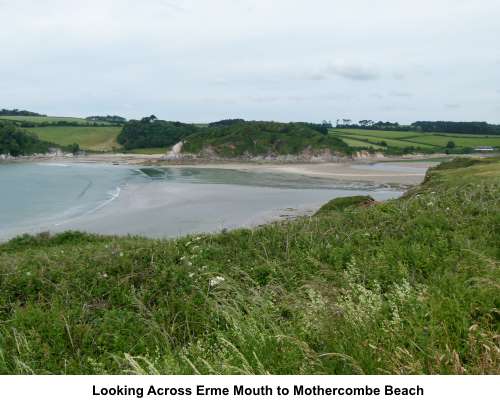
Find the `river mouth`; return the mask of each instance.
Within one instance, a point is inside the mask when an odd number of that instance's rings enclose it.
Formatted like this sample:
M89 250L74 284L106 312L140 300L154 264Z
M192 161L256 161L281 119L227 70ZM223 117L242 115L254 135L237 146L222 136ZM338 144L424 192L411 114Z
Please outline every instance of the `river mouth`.
M20 163L0 167L0 187L2 194L0 201L0 240L6 240L23 233L56 232L76 230L109 235L138 235L157 238L182 236L190 233L211 232L242 227L251 227L274 220L312 213L329 200L337 197L355 195L370 195L379 201L401 196L402 190L388 186L380 186L284 173L255 173L222 168L192 168L174 167L170 168L117 166L101 164Z

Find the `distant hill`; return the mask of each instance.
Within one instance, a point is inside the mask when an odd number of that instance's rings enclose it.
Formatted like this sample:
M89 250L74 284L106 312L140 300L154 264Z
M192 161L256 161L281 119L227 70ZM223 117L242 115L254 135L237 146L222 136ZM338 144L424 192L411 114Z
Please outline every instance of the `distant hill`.
M25 110L11 109L13 110L5 109L1 109L0 112L0 116L24 116L41 117L45 117L46 115L41 114Z
M273 155L298 155L306 151L318 151L327 150L344 154L350 153L351 149L344 141L339 138L323 132L317 127L304 123L284 123L260 121L235 122L230 125L201 128L194 134L186 138L183 151L196 154L204 151L208 151L222 157L231 157Z
M349 153L351 148L342 140L329 134L321 124L295 123L283 123L260 121L245 121L240 119L219 121L204 127L188 124L158 120L153 116L137 120L132 120L126 123L117 139L120 144L126 149L169 147L182 140L184 144L183 151L187 153L198 154L206 153L222 157L234 157L272 155L297 155L307 150L311 151L328 150L332 152Z

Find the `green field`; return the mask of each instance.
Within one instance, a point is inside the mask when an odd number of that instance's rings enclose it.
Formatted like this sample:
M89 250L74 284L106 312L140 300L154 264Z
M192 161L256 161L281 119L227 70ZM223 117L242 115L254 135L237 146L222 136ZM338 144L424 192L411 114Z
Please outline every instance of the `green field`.
M500 136L494 137L482 137L478 136L474 137L468 137L458 136L458 137L446 135L432 135L424 134L417 138L414 138L419 141L434 145L439 146L445 147L449 141L455 142L456 146L463 147L470 147L485 146L500 147Z
M492 135L486 136L467 134L443 134L414 132L396 131L366 130L362 129L331 129L330 133L339 137L347 143L351 142L349 146L355 146L356 141L363 142L367 145L371 145L375 148L377 143L384 142L389 146L398 148L411 147L418 148L429 151L436 150L436 151L443 150L451 140L458 147L467 147L474 148L480 146L485 146L500 147L500 136L496 136Z
M49 116L45 117L33 116L0 116L0 119L12 121L20 121L31 122L35 124L44 122L49 123L54 123L64 121L69 122L73 122L81 124L89 124L93 123L82 118L68 117L57 117Z
M362 130L357 133L352 132L348 133L345 133L341 131L336 130L329 132L340 137L345 143L348 140L360 141L368 144L375 148L377 146L377 143L385 142L388 146L400 148L409 147L419 148L426 149L433 149L433 145L425 145L414 142L411 140L402 140L397 138L373 136L373 135L366 133Z
M29 132L36 134L40 139L60 145L65 146L75 143L79 144L82 149L92 151L111 151L115 148L119 148L121 146L116 142L116 138L123 127L104 126L96 127L61 127L56 126L52 127L41 127L29 128Z
M379 138L390 139L396 139L412 137L417 136L422 134L417 132L393 131L372 130L358 129L332 129L331 132L337 132L342 134L355 136L357 137L362 136L366 136Z
M379 145L375 145L367 142L361 141L353 137L349 137L343 136L342 139L346 144L352 147L367 148L371 148L381 150L385 149L385 147Z
M57 235L22 236L0 246L0 374L123 374L131 373L199 374L500 374L500 264L500 159L484 160L459 159L430 170L425 182L399 199L375 205L369 198L344 198L327 203L315 216L216 234L194 235L173 240L157 240L138 237L108 237L69 232Z

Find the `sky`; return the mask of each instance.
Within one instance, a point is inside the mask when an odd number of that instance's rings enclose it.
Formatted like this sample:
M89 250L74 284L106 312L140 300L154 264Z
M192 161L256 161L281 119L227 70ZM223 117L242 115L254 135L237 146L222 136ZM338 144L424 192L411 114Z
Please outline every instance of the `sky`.
M408 123L418 120L487 121L500 124L500 0L204 0L94 0L78 1L56 0L0 0L0 108L20 108L57 116L77 116L115 114L134 119L153 114L163 119L202 123L229 118L284 121L360 120L367 119Z

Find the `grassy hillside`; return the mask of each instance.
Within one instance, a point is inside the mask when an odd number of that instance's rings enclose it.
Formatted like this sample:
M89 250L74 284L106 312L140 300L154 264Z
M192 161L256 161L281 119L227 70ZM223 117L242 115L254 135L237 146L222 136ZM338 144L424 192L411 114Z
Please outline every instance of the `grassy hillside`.
M75 143L79 144L82 149L93 151L109 151L120 147L116 141L116 139L121 130L121 127L106 126L96 127L70 127L59 126L57 127L43 127L29 128L29 132L36 134L40 139L60 145L65 146Z
M264 226L253 230L240 230L214 235L199 235L168 241L128 237L103 237L69 232L56 236L20 237L0 246L0 373L358 373L468 373L500 373L500 266L500 159L479 162L464 160L444 164L431 171L424 184L401 199L375 205L368 199L331 203L316 216Z
M400 148L406 148L410 147L421 150L425 152L441 152L445 149L449 142L453 142L457 148L474 148L480 146L488 146L500 148L500 136L496 135L453 134L447 133L429 133L406 131L390 131L376 130L354 129L333 129L329 132L353 146L357 146L355 142L362 142L375 148L380 148L382 143L389 147Z
M0 116L0 120L16 121L23 122L28 122L36 124L43 123L55 123L63 121L66 122L72 122L80 124L91 124L91 122L83 118L69 117L64 117L42 116Z
M301 123L288 123L247 121L230 125L202 128L197 132L185 139L185 144L183 151L190 153L199 153L208 148L218 156L227 157L254 156L272 154L278 155L299 154L308 149L315 151L329 149L334 152L349 153L350 149L348 145L340 139L329 134L324 134Z

